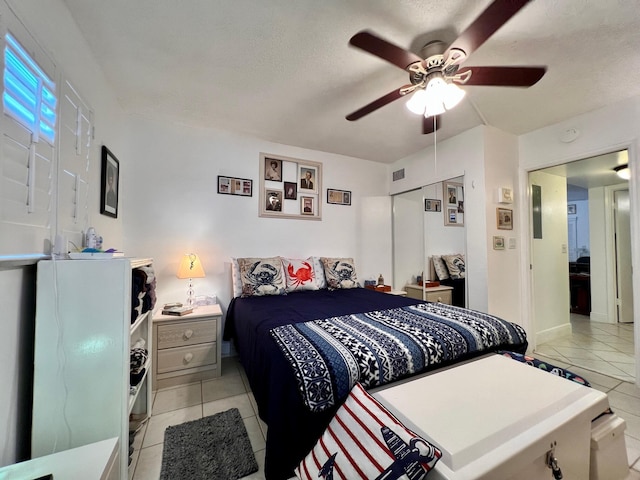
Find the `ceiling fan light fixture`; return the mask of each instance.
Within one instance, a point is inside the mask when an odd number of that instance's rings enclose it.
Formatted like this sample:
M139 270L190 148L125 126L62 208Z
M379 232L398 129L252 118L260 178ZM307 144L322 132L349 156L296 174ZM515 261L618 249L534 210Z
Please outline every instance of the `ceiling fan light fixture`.
M626 165L621 165L616 167L613 169L620 178L625 180L629 180L630 178L630 171L627 163Z
M424 115L426 102L425 96L426 98L427 94L424 89L417 89L406 103L406 107L413 113L420 115Z
M459 104L461 100L465 97L466 93L463 89L459 88L456 84L452 83L448 83L443 90L443 99L444 107L448 110L450 110Z

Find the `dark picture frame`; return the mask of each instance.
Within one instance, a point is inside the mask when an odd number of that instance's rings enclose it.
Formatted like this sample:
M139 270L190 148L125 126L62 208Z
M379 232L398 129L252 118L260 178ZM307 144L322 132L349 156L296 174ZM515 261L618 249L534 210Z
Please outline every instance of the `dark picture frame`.
M286 182L285 180L284 185L284 198L290 200L297 200L297 183L295 182Z
M441 210L441 200L437 199L425 199L424 202L425 202L425 206L424 208L426 212L440 212Z
M443 201L445 210L444 221L445 226L464 226L464 188L463 183L446 181L443 184Z
M569 215L573 215L576 214L576 204L568 204L567 207L567 212Z
M101 190L100 213L117 219L118 213L120 177L119 174L119 161L113 153L103 144L101 151L102 160L101 183Z
M217 176L218 183L217 194L223 194L245 196L251 197L253 189L253 181L250 179L222 176Z
M352 192L343 190L333 189L327 188L327 203L331 204L346 205L350 206L351 202Z
M513 230L513 210L501 208L496 208L497 229L503 230Z
M265 193L264 204L266 211L278 212L282 212L283 206L283 200L284 192L280 190L267 189Z

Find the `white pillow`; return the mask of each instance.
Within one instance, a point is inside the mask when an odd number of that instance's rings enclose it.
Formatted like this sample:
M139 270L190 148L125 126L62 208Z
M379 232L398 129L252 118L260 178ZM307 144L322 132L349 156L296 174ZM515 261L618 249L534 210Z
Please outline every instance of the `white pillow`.
M324 271L324 267L320 257L314 257L311 257L313 260L314 271L316 275L316 282L319 289L323 289L327 287L326 277Z
M242 284L238 262L238 258L232 258L232 281L233 297L240 297L242 294Z
M443 255L442 258L446 264L449 274L452 279L458 279L465 278L465 271L466 269L464 255L462 254L455 254L451 255Z
M449 272L445 263L445 262L441 256L432 256L432 261L436 275L438 280L444 280L449 279Z
M357 275L353 258L330 258L322 257L321 259L324 269L326 280L329 290L343 289L358 288L359 286Z
M280 257L285 274L286 280L286 292L292 292L306 290L317 290L318 286L316 280L316 276L312 258L310 257L306 259L292 259Z

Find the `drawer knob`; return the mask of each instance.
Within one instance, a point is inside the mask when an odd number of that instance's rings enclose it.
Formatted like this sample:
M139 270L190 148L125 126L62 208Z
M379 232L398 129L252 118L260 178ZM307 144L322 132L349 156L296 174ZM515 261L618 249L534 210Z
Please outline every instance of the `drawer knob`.
M188 329L184 331L183 335L186 340L187 338L187 340L191 338L193 334L193 330L189 329Z
M442 297L438 297L437 300L438 303L442 303Z
M192 353L188 353L184 355L184 360L186 364L190 363L191 362L193 358L193 354Z

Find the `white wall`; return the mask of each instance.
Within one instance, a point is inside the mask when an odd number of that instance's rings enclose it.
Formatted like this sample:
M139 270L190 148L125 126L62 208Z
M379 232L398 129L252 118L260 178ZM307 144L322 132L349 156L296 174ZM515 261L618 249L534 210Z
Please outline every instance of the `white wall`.
M590 318L595 321L604 322L608 322L608 312L609 308L607 296L610 289L608 285L609 281L607 273L607 231L604 227L606 224L606 199L604 187L598 187L589 189L589 223L592 227L590 229L590 246L591 254L590 265L591 309Z
M417 275L421 275L424 267L423 214L423 193L421 188L393 196L393 263L394 269L393 288L401 291L406 284L415 283Z
M568 252L568 238L566 204L567 195L566 178L538 171L529 174L530 183L541 187L542 238L532 240L533 292L534 301L536 343L541 343L545 341L570 332L569 316L570 310Z
M196 294L212 293L217 295L224 311L231 298L230 259L234 257L283 255L295 258L304 258L311 255L326 256L346 256L355 258L357 271L362 279L382 273L390 279L390 243L386 237L387 250L381 262L367 253L368 246L378 248L377 238L361 237L364 226L360 213L367 205L365 197L385 195L386 165L343 156L272 143L219 130L201 129L134 116L128 119L127 128L130 134L129 155L119 158L127 181L124 186L125 255L153 257L158 279L158 302L185 300L186 282L175 277L180 256L188 252L200 254L207 277L194 280ZM322 221L264 218L258 218L259 156L261 152L323 163L323 187L352 191L352 206L323 204ZM217 194L217 175L253 179L253 197L246 197ZM386 214L386 224L390 226L390 209ZM325 203L325 191L320 195Z

